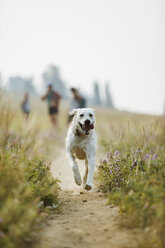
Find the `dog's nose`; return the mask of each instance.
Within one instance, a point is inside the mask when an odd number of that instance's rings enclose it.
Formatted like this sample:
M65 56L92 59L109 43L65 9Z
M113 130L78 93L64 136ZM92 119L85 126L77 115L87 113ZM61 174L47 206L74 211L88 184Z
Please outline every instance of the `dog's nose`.
M88 120L85 120L85 125L90 125L90 120L86 119Z

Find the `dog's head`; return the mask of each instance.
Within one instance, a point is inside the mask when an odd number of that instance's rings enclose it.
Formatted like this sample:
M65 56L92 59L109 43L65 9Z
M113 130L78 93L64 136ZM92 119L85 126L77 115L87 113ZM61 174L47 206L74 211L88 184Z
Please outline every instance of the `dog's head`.
M70 113L70 115L74 116L73 119L73 123L78 130L79 131L84 134L87 135L89 134L90 130L94 129L95 122L96 122L95 118L95 114L93 109L91 108L84 108L80 109L73 109Z

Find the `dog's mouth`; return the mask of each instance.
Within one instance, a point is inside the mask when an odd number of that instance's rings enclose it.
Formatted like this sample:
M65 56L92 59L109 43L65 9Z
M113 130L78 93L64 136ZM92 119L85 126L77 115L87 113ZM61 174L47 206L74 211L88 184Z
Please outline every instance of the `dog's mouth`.
M94 129L94 124L90 124L88 125L84 124L84 125L80 123L79 124L80 126L83 131L84 133L85 131L85 135L89 135L89 131L92 129Z

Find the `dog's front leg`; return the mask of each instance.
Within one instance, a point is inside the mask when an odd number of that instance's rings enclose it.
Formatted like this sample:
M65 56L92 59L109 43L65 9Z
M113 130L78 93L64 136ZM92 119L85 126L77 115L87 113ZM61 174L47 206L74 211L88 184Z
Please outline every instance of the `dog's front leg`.
M95 156L90 154L87 154L88 166L89 171L88 174L87 178L87 182L84 188L87 190L91 190L93 182L94 169L95 165Z
M82 182L81 177L78 166L75 160L70 151L68 151L67 154L67 156L70 162L70 166L71 165L74 177L75 183L80 186Z

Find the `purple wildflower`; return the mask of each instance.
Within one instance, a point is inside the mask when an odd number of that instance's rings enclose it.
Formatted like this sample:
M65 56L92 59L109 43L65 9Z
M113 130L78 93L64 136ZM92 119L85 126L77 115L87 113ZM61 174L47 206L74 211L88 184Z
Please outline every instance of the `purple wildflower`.
M115 157L119 155L121 153L119 151L115 151L114 154Z
M150 158L150 155L146 153L144 156L144 160L146 160Z
M153 153L152 160L155 160L158 155L156 152L154 155Z
M132 163L131 170L133 170L137 165L137 161L135 161Z
M109 159L110 159L110 152L107 152L106 154L106 158Z
M137 166L137 161L135 161L131 164L134 166Z

